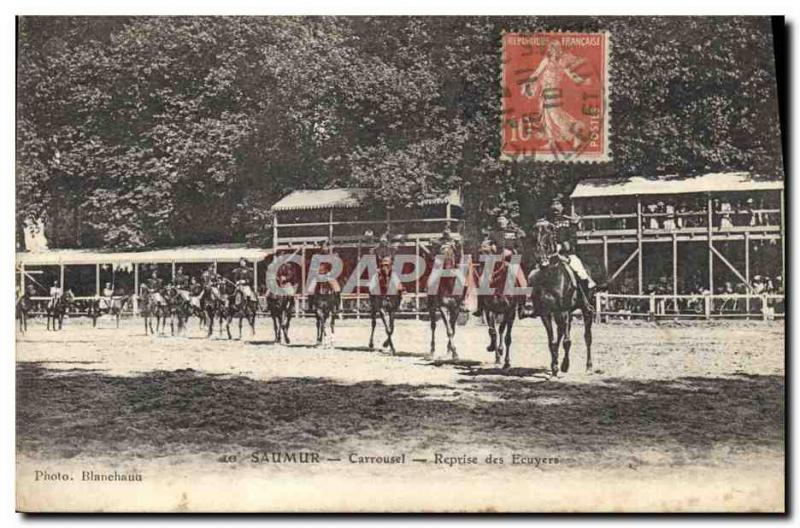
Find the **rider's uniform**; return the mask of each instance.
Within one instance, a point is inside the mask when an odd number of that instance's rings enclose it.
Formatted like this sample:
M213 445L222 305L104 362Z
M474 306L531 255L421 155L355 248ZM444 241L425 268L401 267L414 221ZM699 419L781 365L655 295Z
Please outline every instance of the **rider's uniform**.
M216 278L216 274L212 269L210 270L208 269L202 272L201 279L204 286L211 286L215 282Z
M504 261L509 261L512 255L521 255L523 252L523 240L526 235L522 229L510 223L505 229L499 228L490 233L488 238ZM516 281L518 287L526 287L528 283L521 265L516 269Z
M375 255L377 262L380 263L380 261L386 258L393 259L395 254L395 250L392 246L387 243L381 242L370 251L371 254Z
M147 279L145 283L152 296L156 304L166 304L165 300L162 293L163 285L162 279L150 277L152 278Z
M174 282L176 288L179 294L183 299L183 300L188 302L190 301L189 284L189 276L185 274L181 273L175 275Z
M105 307L110 310L112 306L112 301L114 292L113 288L104 288L102 294L101 300Z
M257 301L257 298L252 289L252 271L247 267L241 267L241 266L234 269L232 273L233 281L242 292L247 300Z
M555 215L551 213L547 219L556 227L557 247L558 253L566 258L571 269L573 269L580 280L585 281L589 289L594 288L595 284L588 273L579 257L575 253L575 249L577 245L577 234L579 218L562 215Z
M200 308L200 300L204 290L203 285L197 282L189 285L190 303L193 306Z
M50 289L50 299L48 303L48 308L53 308L57 303L63 293L61 288L57 286L52 286Z
M381 274L379 269L378 272L370 278L369 291L376 294L383 295L388 294L391 284L394 284L394 288L402 293L402 284L396 280L396 277L392 271L390 271L390 280L387 284L386 281L381 279ZM396 251L388 242L381 241L378 245L374 247L370 250L370 254L374 255L376 260L376 265L380 268L381 263L386 260L392 265Z

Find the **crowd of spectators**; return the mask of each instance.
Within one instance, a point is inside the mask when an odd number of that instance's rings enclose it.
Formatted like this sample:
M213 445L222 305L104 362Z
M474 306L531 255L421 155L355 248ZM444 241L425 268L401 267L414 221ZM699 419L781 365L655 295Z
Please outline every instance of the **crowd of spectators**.
M642 205L642 229L647 230L663 230L670 231L683 228L708 227L708 201L704 196L694 196L683 198L679 196L672 196L645 201ZM764 197L754 196L731 198L723 196L712 199L712 225L722 230L743 226L779 225L779 214L766 201ZM584 217L581 229L590 230L613 229L636 229L636 202L629 198L605 200L602 205L590 202L583 205L580 215ZM603 218L592 218L599 215Z

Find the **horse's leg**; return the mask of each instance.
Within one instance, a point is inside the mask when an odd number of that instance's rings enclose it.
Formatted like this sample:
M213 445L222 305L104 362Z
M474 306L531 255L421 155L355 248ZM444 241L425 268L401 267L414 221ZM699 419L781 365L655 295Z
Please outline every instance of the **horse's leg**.
M567 320L569 317L569 313L560 312L555 314L554 319L556 324L557 334L556 351L561 347L562 340L566 341L568 338L567 329L568 331L568 324ZM569 367L569 360L566 353L562 363L562 371L565 372L564 367ZM565 342L565 352L569 349Z
M335 327L336 313L335 311L330 314L330 329L331 333L330 340L330 344L332 347L334 343L335 333Z
M591 372L592 366L591 348L592 344L592 328L593 320L592 315L585 310L583 310L584 332L584 338L586 346L586 353L587 355L586 370Z
M553 376L557 376L558 372L558 345L555 339L553 324L553 316L550 312L541 316L542 321L546 331L548 340L548 345L551 357L551 372Z
M449 308L442 305L440 305L439 309L441 314L446 333L447 339L447 351L451 353L451 359L456 359L455 351L452 342L451 319L449 315Z
M514 307L512 312L508 315L508 319L506 324L505 333L505 363L504 368L510 368L510 347L512 340L512 331L515 317L516 313L516 307Z
M453 342L455 336L458 313L458 306L454 304L449 307L449 324L450 332L448 335L448 341L451 351L452 355L452 359L458 359L457 351L454 343Z
M290 340L288 336L289 326L290 328L290 322L292 318L292 314L294 309L294 303L288 303L284 310L285 321L282 325L285 343L290 344Z
M380 317L384 327L387 337L386 341L384 342L384 346L388 346L390 349L393 356L396 352L392 340L391 335L386 319L383 308L381 308L379 312Z
M487 347L487 352L497 352L497 342L496 319L496 315L490 310L485 310L485 318L488 329L490 339L490 343ZM499 357L496 353L496 363L499 363Z
M432 308L429 308L429 314L431 330L430 357L433 357L435 353L435 334L437 321L436 318L436 310Z
M504 363L503 368L506 369L510 367L510 362L505 345L504 337L505 337L508 326L508 311L499 314L501 320L497 328L497 362L499 363L501 358L504 358Z
M569 372L569 352L572 347L572 339L569 337L572 330L572 312L566 312L564 319L564 358L561 362L561 372Z
M278 317L279 314L275 314L274 312L271 312L271 318L273 323L273 327L275 338L275 343L280 345L281 341L281 336Z
M318 308L315 314L317 335L317 344L320 344L322 341L324 326L325 321L323 320L324 316Z
M368 345L370 350L374 349L374 334L376 326L376 322L377 316L376 309L372 306L371 313L371 330L370 334L369 345Z
M238 339L241 340L242 338L242 330L243 320L245 317L244 311L239 313L238 322L239 335Z

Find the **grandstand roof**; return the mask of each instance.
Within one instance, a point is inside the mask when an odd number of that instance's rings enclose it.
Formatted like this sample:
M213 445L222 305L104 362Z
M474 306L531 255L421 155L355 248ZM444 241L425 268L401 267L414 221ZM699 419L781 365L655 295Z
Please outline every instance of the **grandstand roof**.
M17 252L16 257L17 264L24 264L28 266L55 265L107 264L128 263L157 263L178 262L182 263L201 262L236 262L239 258L243 257L251 261L261 260L271 253L272 249L249 248L242 244L225 244L223 245L210 245L188 246L140 251L118 251L98 249L58 249L36 252Z
M273 205L271 209L275 211L308 210L338 208L351 208L360 207L368 192L365 188L337 188L336 189L314 190L296 190L284 197ZM424 205L449 203L461 207L461 196L458 191L454 190L441 198L422 200Z
M691 193L755 191L772 190L783 190L783 180L767 180L756 177L747 172L727 172L725 173L712 173L689 177L678 175L655 177L636 176L625 178L591 179L579 182L570 198L611 197L616 196L682 194Z

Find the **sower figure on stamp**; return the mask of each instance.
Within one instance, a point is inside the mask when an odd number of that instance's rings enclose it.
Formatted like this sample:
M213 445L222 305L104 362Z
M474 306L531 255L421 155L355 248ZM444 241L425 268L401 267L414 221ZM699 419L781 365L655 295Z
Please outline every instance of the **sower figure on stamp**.
M495 253L500 255L503 261L509 262L514 255L521 255L523 252L523 240L525 236L525 232L519 227L508 219L506 215L501 213L497 218L495 229L490 232L488 236L488 242L492 247ZM516 271L516 281L518 287L527 287L527 280L521 266ZM477 317L481 317L483 313L483 303L480 296L478 298L478 309L472 314ZM518 314L521 319L524 315L524 302L520 302L518 306Z
M577 245L577 233L580 217L565 214L561 195L557 195L552 201L548 213L537 221L537 228L552 226L556 239L555 250L560 259L567 263L577 277L577 284L584 306L590 312L594 310L590 300L592 291L597 287L579 257L574 253ZM532 284L541 267L548 264L551 255L539 254L538 267L531 272L528 278L528 283Z
M522 87L522 93L529 98L539 97L539 114L541 118L541 139L547 140L550 150L558 150L557 143L561 141L570 143L574 150L578 150L588 138L588 132L584 124L563 108L563 86L567 78L577 85L588 85L592 78L583 76L576 71L586 61L563 51L559 40L552 40L548 43L546 54L534 72Z

